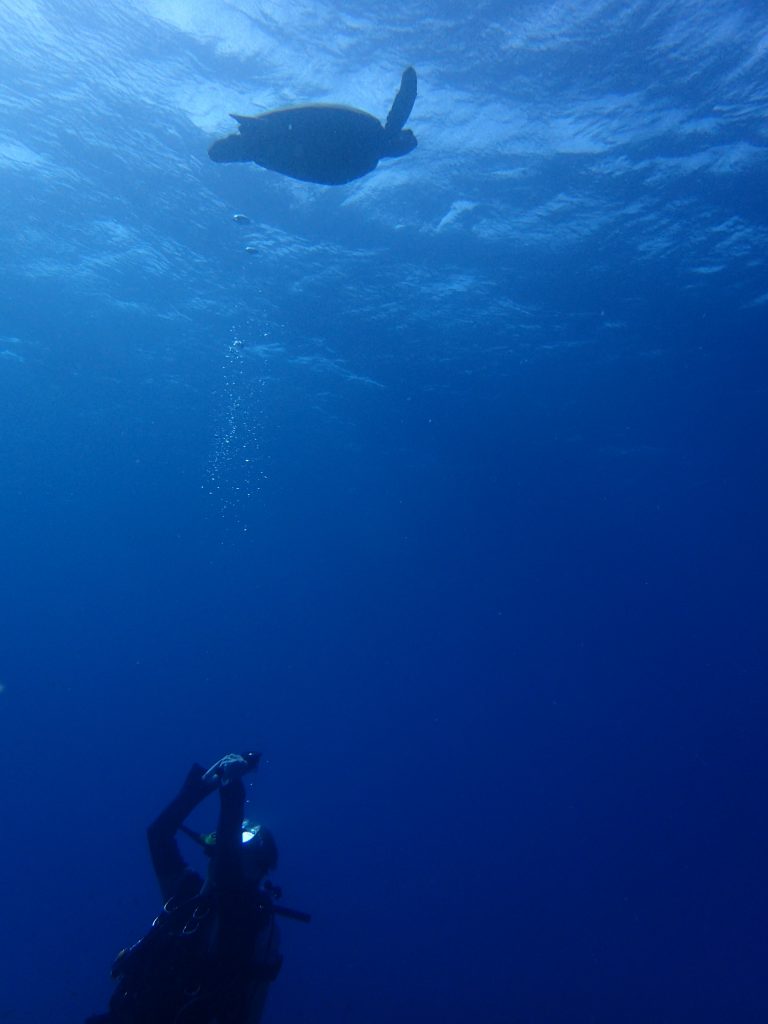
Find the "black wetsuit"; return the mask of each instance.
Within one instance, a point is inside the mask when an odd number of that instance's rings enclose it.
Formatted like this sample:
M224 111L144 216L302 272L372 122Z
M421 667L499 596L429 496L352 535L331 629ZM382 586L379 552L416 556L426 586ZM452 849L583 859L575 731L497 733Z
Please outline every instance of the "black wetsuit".
M241 835L246 791L240 778L220 787L203 779L204 768L194 764L180 792L148 828L149 851L166 909L145 938L128 952L124 969L119 958L113 971L119 980L107 1015L91 1018L86 1024L252 1024L258 1020L269 984L279 969L278 937L269 897L257 882L248 880L243 869ZM213 857L207 881L186 865L174 836L193 809L219 787L220 807Z

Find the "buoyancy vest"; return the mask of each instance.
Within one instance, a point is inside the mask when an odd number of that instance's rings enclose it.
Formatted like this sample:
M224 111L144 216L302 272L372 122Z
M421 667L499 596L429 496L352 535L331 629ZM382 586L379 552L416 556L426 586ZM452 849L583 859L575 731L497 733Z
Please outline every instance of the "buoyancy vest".
M132 946L119 954L112 967L112 975L118 983L110 1001L109 1019L117 1024L208 1024L212 1021L234 1022L245 1018L249 994L255 985L275 980L283 960L272 940L274 933L274 911L269 891L259 888L247 901L247 928L237 949L233 950L233 936L229 936L227 955L223 957L220 945L220 899L214 888L204 888L200 876L188 871L176 893L165 905L145 936Z

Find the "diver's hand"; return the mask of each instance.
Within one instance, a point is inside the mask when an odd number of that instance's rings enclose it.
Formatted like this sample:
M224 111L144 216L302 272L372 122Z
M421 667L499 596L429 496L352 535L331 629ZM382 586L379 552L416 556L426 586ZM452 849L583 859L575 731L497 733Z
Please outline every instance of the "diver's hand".
M185 797L198 802L214 791L217 787L217 783L216 779L210 780L206 778L206 771L204 767L198 763L194 763L188 772L180 792Z
M240 778L249 771L254 770L259 765L260 753L250 753L242 755L232 753L224 756L206 771L203 777L203 781L224 786L233 781Z

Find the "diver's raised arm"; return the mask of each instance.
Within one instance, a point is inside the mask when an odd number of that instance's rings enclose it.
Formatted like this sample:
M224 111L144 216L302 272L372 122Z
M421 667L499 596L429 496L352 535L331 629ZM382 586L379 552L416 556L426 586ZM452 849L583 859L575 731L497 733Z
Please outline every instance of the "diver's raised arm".
M188 868L176 844L175 834L188 816L201 802L217 788L216 782L205 779L205 769L199 764L192 765L179 792L147 829L147 835L150 854L155 874L159 884L163 898L166 902L175 891L180 879Z

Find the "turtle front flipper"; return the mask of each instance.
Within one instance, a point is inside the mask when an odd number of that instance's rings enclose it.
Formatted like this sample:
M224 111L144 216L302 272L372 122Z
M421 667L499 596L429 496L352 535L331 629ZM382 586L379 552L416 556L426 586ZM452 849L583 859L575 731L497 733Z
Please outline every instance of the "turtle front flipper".
M395 98L388 114L384 129L385 134L389 136L396 135L405 125L412 110L417 94L417 76L414 68L409 66L405 70L402 75L400 88Z

